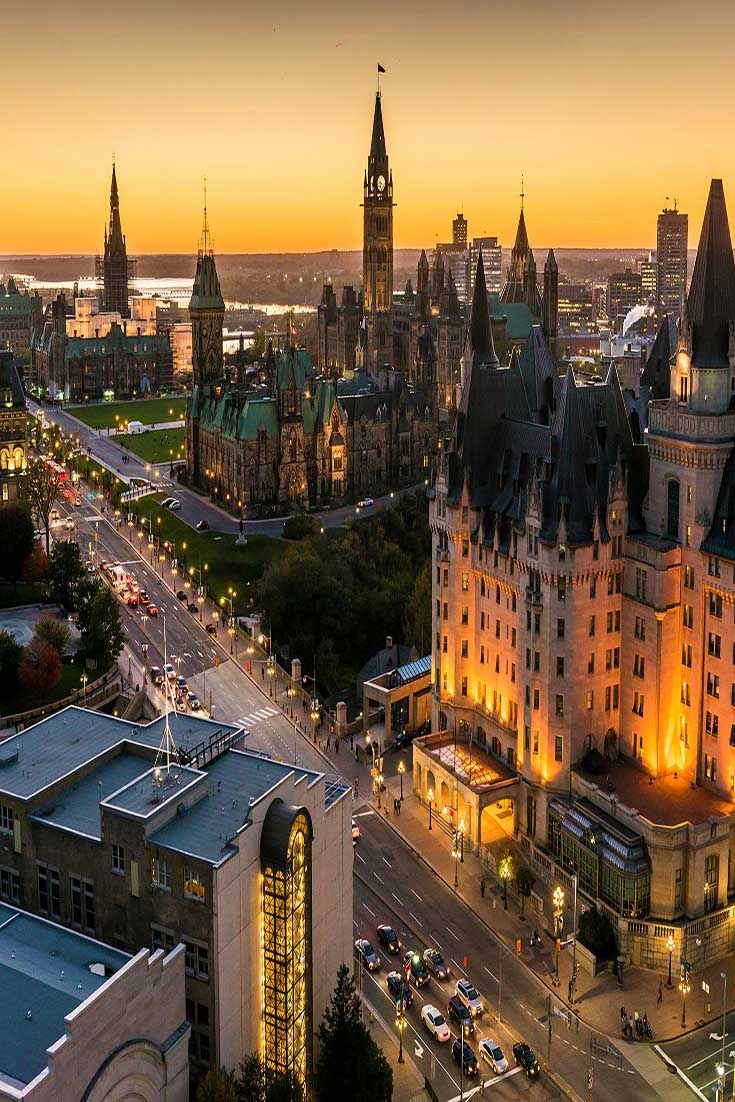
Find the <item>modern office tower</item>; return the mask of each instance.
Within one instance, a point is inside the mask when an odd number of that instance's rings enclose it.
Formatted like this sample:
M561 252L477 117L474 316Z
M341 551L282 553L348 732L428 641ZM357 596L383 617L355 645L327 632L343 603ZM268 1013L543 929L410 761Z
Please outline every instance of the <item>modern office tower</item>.
M649 252L647 256L640 259L638 265L641 278L642 291L644 300L647 304L657 305L658 301L658 266L655 253Z
M475 272L480 252L482 255L487 289L489 293L500 293L502 286L502 247L497 238L491 236L473 237L470 253L471 272Z
M611 274L608 278L607 301L607 314L612 324L620 315L624 316L635 306L640 304L642 300L642 280L640 274L627 267L624 271Z
M688 215L678 211L675 199L673 208L666 208L658 215L657 224L657 306L659 313L673 313L677 319L681 316L686 296L687 276Z
M458 212L452 223L453 238L452 238L454 246L459 246L463 248L467 248L468 238L468 224L462 212Z

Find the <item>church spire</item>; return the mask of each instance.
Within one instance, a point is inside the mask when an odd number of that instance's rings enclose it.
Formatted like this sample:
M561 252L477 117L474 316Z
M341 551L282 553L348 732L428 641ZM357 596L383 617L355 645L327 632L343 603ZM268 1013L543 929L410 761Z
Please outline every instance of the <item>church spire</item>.
M116 248L124 247L124 238L122 232L119 205L119 196L116 175L116 166L113 159L110 195L110 211L108 239L111 247Z
M475 364L498 364L498 359L494 347L482 253L480 249L475 278L469 330L469 341Z
M370 152L368 166L368 174L382 172L387 175L388 161L382 115L381 96L379 90L376 95Z

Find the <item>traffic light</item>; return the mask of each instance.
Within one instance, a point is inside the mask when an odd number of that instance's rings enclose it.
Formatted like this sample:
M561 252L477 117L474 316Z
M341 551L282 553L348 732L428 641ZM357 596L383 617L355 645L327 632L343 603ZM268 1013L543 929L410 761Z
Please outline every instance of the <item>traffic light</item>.
M517 938L515 944L516 957L520 957L521 955L522 942L521 938Z

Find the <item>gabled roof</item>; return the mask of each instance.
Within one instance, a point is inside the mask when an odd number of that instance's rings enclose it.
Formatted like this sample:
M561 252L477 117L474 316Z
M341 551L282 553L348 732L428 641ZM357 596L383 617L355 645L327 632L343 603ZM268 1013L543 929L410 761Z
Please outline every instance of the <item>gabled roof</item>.
M670 385L670 362L676 352L678 341L678 333L675 317L671 314L666 314L661 323L641 376L641 387L648 387L650 391L648 396L652 399L665 399L669 397Z
M692 362L698 366L728 366L729 323L735 319L735 268L722 179L712 179L687 304L687 320L692 330Z

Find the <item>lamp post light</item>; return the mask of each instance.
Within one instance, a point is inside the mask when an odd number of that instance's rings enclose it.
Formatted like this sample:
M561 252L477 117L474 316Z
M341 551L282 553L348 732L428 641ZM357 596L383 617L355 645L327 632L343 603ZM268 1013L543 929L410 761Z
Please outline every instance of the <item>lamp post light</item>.
M507 888L508 882L513 873L513 860L511 855L507 854L500 861L498 869L499 874L503 882L504 890L504 909L508 910L507 895Z
M576 872L573 877L574 896L573 909L573 927L572 929L573 943L572 974L570 992L570 1005L574 1004L576 992L576 981L577 977L576 962L576 936L577 914L578 875Z
M402 989L396 1003L397 1012L396 1025L399 1035L399 1049L398 1064L404 1063L403 1050L403 1032L406 1026L406 1020L403 1011L403 994Z
M671 990L673 986L672 977L672 956L675 946L673 934L669 934L667 939L666 946L669 955L667 988Z
M683 962L681 968L681 976L679 984L679 989L682 995L682 1004L681 1027L686 1028L686 998L690 991L689 974L689 967L687 963Z
M427 795L428 799L429 813L429 824L428 828L430 832L432 829L432 807L434 798L434 794L433 789L429 789Z
M86 673L87 672L83 672L80 678L83 688L83 702L85 701L86 695L86 686L88 682L88 677Z
M722 1032L722 1041L721 1060L722 1070L721 1074L722 1082L722 1088L721 1097L723 1102L725 1097L726 1073L725 1050L726 1026L727 988L727 972L721 971L721 978L723 981L723 999Z
M401 760L398 765L398 772L400 779L400 796L401 802L403 799L403 778L406 770L405 763Z
M558 885L554 890L552 898L555 911L555 940L556 950L555 973L554 981L555 986L559 986L559 956L560 940L559 935L561 931L559 925L559 919L563 913L565 902L565 894L563 889Z

